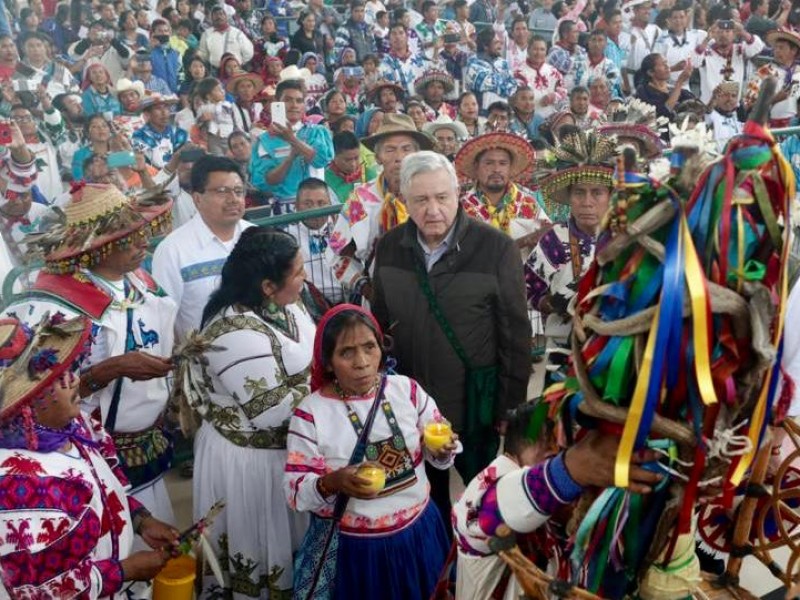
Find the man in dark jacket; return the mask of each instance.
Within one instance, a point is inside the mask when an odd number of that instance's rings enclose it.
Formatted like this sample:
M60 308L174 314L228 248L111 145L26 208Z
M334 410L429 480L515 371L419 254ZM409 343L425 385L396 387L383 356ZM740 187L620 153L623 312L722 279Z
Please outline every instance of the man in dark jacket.
M511 239L503 233L468 217L458 203L458 180L452 164L440 154L423 151L405 157L401 169L401 188L410 220L388 232L377 245L374 278L373 313L394 341L392 352L398 362L398 371L417 380L436 400L442 413L460 435L466 451L456 459L456 467L466 483L493 459L497 450L497 424L504 411L525 402L531 362L530 353L531 329L526 307L524 280L519 253ZM449 473L430 473L433 499L449 519Z
M374 37L369 27L365 21L365 5L363 0L353 0L350 5L350 18L340 27L336 33L335 44L334 50L338 58L343 50L348 47L353 48L356 53L357 61L360 63L367 55L376 53L376 45Z

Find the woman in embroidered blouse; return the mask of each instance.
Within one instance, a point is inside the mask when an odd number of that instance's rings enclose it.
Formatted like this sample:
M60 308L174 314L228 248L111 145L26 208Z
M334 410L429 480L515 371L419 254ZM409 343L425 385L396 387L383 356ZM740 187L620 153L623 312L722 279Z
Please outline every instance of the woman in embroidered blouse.
M282 492L282 474L286 459L286 437L292 409L307 394L314 330L313 322L299 300L305 277L303 257L294 238L285 232L253 226L243 233L222 269L220 288L212 295L204 311L202 334L216 347L207 351L202 362L192 364L190 377L199 393L189 399L192 406L204 420L195 441L194 484L194 514L200 519L216 501L225 500L227 510L216 520L209 537L220 554L223 569L229 574L230 587L223 592L233 600L289 598L292 585L292 558L307 528L308 516L290 511ZM209 593L217 580L212 576L204 580L204 593Z
M86 67L84 74L82 101L84 109L84 115L88 117L96 114L104 114L108 119L109 113L113 116L121 115L121 106L111 88L111 76L105 67L100 63L95 63Z
M298 556L294 590L306 589L319 559L325 519L331 517L336 496L342 492L350 497L341 522L335 575L318 583L317 590L332 584L334 599L373 598L405 600L427 599L433 590L449 545L441 516L430 498L424 460L441 469L448 469L460 447L456 437L435 454L422 445L422 431L428 422L442 420L435 402L416 382L404 376L387 375L383 399L376 399L384 366L383 335L373 317L358 306L344 304L331 309L317 326L312 371L312 392L294 411L287 440L288 456L284 485L287 499L294 510L312 512L311 524ZM365 458L382 466L386 473L386 485L380 492L371 492L363 487L370 482L357 475L357 467L348 465L360 431L375 400L381 402L368 435Z
M79 403L77 365L87 348L92 323L83 317L67 321L56 316L32 329L14 319L0 319L0 389L4 391L0 416L0 529L7 534L0 541L0 570L3 588L14 598L128 598L127 590L133 581L151 579L160 571L169 555L167 550L180 533L150 516L141 504L127 494L128 483L120 467L113 441L98 422L82 415ZM154 550L131 553L135 532Z
M482 133L486 119L479 116L479 106L476 95L472 92L463 92L459 98L457 104L457 120L462 122L466 127L470 138L478 136Z

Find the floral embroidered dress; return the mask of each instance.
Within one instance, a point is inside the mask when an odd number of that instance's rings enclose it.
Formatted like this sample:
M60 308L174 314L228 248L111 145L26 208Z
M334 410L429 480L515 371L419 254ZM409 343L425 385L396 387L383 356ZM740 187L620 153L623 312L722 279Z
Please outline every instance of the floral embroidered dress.
M0 449L0 569L3 585L13 598L84 598L88 599L109 598L120 600L130 597L123 591L123 575L120 562L130 554L134 536L131 513L141 508L141 504L126 494L127 481L120 468L114 444L98 422L81 417L77 434L84 442L74 441L71 450L44 453L19 449Z
M204 597L216 598L279 600L291 598L293 554L299 546L307 526L307 516L290 511L286 504L282 486L283 471L286 460L286 439L291 411L309 391L308 382L315 326L305 309L298 303L287 307L281 322L250 312L227 308L205 325L202 334L222 349L205 353L206 365L192 364L190 378L197 391L192 397L193 408L202 416L203 423L196 437L193 490L195 519L201 518L216 501L225 500L227 509L215 521L210 536L223 568L229 576L230 588L221 591L213 576L207 576L203 581Z
M526 188L511 183L507 192L497 205L492 205L476 187L470 188L462 197L461 202L468 215L483 221L503 231L515 240L538 230L546 223L550 223L550 219L540 204L541 195Z
M567 93L562 74L553 66L545 62L538 69L527 60L514 72L514 76L520 83L525 85L533 91L535 104L535 113L545 119L556 111L556 107L566 99ZM549 97L549 103L543 103L544 99Z
M326 258L331 265L335 276L346 288L353 288L358 279L365 276L374 258L374 251L380 237L390 229L405 222L409 218L404 202L386 189L383 176L379 176L375 181L356 186L344 206L337 220L330 238ZM354 249L353 256L346 255L345 251L352 242Z
M91 349L80 370L84 371L108 358L139 350L162 358L172 355L177 306L144 270L127 273L123 281L111 283L85 269L73 274L53 274L43 271L38 276L29 293L18 302L7 307L3 313L17 318L32 326L39 323L45 313L61 313L70 318L81 315L91 318L93 323ZM127 478L134 486L131 494L157 518L170 524L175 522L172 505L163 476L170 466L173 448L163 428L163 417L169 396L166 377L142 381L121 378L82 400L82 410L97 417L114 440L125 462L123 466ZM146 548L137 540L137 549Z

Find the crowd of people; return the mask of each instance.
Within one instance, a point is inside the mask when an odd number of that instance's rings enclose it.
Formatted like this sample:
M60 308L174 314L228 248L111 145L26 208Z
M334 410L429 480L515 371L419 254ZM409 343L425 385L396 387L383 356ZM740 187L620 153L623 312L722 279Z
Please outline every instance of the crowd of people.
M789 0L685 3L680 0L551 0L351 1L346 5L280 0L157 0L31 0L0 5L0 236L10 266L23 267L0 324L0 571L10 598L139 598L176 548L178 533L164 475L172 467L177 426L194 439L193 514L198 520L221 500L226 507L206 533L225 576L203 571L201 598L429 598L445 568L451 541L457 549L456 598L515 598L520 592L487 542L503 523L518 533L540 533L551 516L568 509L586 486L612 486L618 436L596 430L566 451L528 392L534 337L547 338L546 383L563 380L572 324L569 305L592 262L622 148L633 147L643 170L664 170L663 154L677 135L694 136L699 151L715 154L742 131L744 117L769 77L779 82L768 116L772 128L796 124L800 94L800 11ZM630 469L630 490L648 494L664 477L642 466L655 456L637 453ZM249 217L302 212L291 228L259 227ZM451 506L451 476L456 470L468 488ZM427 438L431 424L446 431L440 445ZM783 146L797 167L796 137ZM386 479L375 487L364 462Z

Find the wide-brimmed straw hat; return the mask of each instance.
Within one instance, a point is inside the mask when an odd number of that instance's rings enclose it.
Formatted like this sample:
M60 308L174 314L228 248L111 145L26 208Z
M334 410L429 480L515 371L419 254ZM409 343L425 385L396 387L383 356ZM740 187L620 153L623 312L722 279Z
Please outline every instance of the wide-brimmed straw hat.
M129 91L136 91L140 98L145 97L145 88L143 82L139 81L132 81L126 78L120 78L117 82L115 91L118 96L123 93Z
M453 121L449 116L442 114L435 121L427 123L423 126L422 131L428 135L435 136L436 131L443 129L448 129L453 132L456 138L460 140L468 139L469 135L465 125L459 121Z
M454 79L448 72L440 69L429 69L423 73L420 77L415 80L414 87L417 94L423 96L427 85L432 82L438 82L443 83L445 94L451 93L455 87Z
M164 95L156 93L145 94L139 103L139 111L146 111L158 105L166 105L171 106L179 103L177 96L171 95Z
M171 212L172 200L161 190L136 196L126 196L116 186L109 184L78 184L73 187L70 201L59 214L60 221L54 224L44 233L27 236L26 241L33 256L43 256L48 271L56 273L68 273L82 267L87 268L94 266L114 250L128 247L136 237L156 236L169 229L171 222Z
M366 96L367 101L372 104L376 104L376 101L380 94L380 91L384 89L392 89L396 94L398 101L402 101L405 95L405 91L403 87L394 82L384 80L376 83L377 84L367 91Z
M15 416L26 406L41 396L66 371L75 367L81 356L89 350L89 341L92 324L88 318L81 316L67 321L58 313L51 318L48 313L36 327L31 328L14 318L0 319L0 421L6 422Z
M377 131L371 136L362 139L362 144L370 150L375 151L376 144L381 140L389 136L402 134L412 137L418 144L421 150L431 150L434 146L435 141L427 134L417 130L413 120L408 115L393 113L386 113Z
M616 136L620 144L625 143L628 139L638 143L637 149L640 153L641 157L645 159L652 159L661 156L666 145L657 133L651 128L645 125L640 124L620 123L607 123L597 127L597 131L603 134Z
M780 28L766 33L766 40L769 45L773 47L776 41L782 40L800 48L800 34L787 28Z
M545 198L563 204L569 204L569 189L574 184L599 184L611 187L613 180L612 162L617 152L617 142L616 137L593 131L576 130L563 135L553 151L556 161L556 171L540 180L539 185Z
M306 68L299 68L295 65L291 65L281 70L279 77L280 82L292 80L297 80L307 82L310 78L312 74L310 70Z
M226 91L235 95L237 86L243 81L250 81L254 84L256 95L266 86L263 80L258 74L244 71L240 71L232 74L226 85Z
M514 180L531 168L535 160L535 152L529 143L522 137L514 134L503 132L495 132L481 135L470 140L459 150L454 160L456 171L460 177L475 180L476 174L477 161L481 154L491 149L501 149L507 151L511 159L510 179Z

